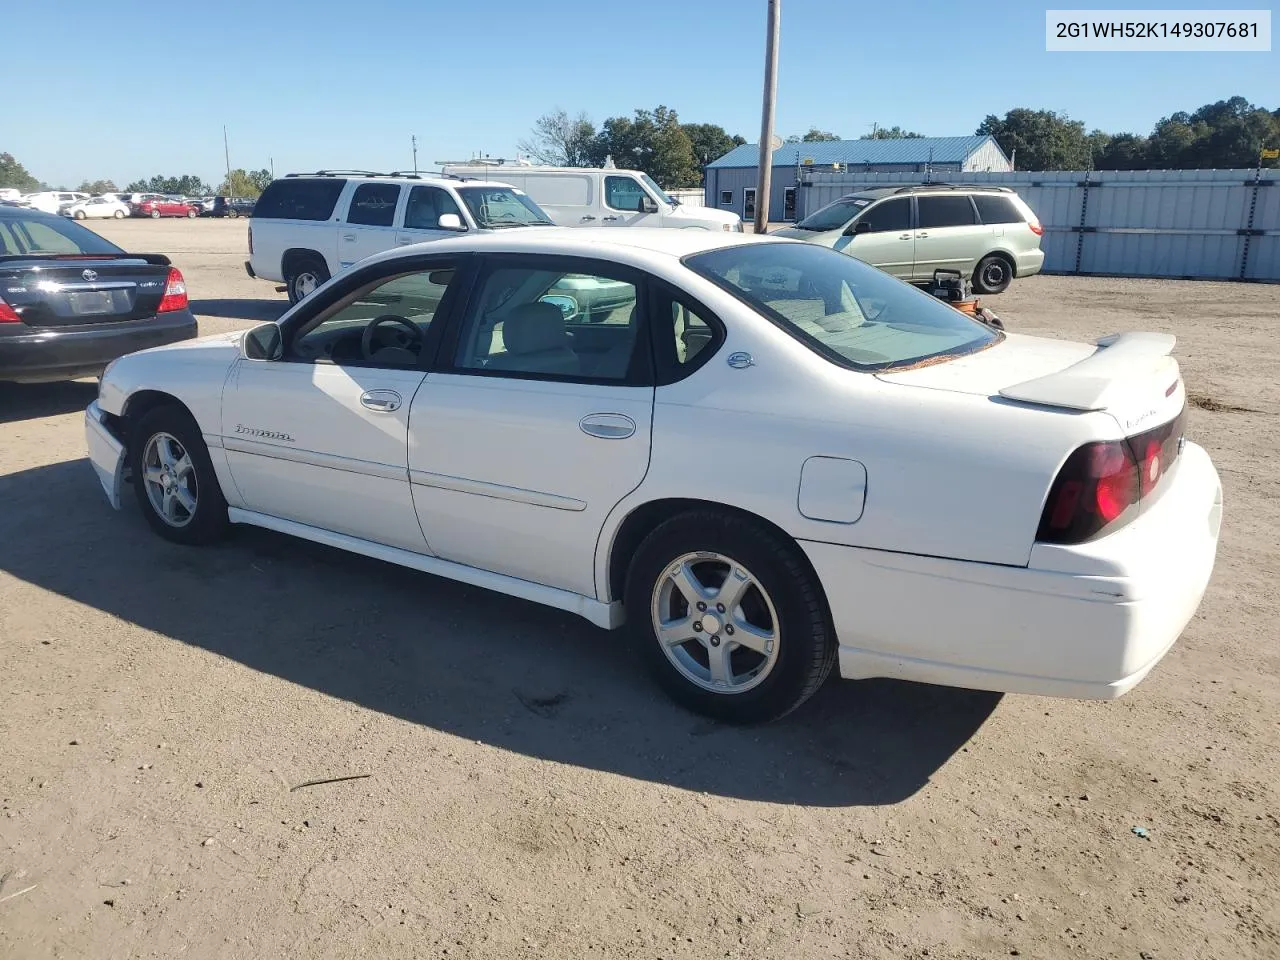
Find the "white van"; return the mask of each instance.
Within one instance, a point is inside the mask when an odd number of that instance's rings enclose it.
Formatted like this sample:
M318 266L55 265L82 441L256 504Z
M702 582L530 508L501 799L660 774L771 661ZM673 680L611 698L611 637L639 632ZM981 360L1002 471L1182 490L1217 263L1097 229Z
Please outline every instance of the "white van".
M662 190L654 180L643 172L622 169L537 166L503 161L484 164L445 164L442 172L455 176L500 181L522 190L560 226L635 226L685 228L730 232L744 232L741 218L734 213L711 208L682 206Z

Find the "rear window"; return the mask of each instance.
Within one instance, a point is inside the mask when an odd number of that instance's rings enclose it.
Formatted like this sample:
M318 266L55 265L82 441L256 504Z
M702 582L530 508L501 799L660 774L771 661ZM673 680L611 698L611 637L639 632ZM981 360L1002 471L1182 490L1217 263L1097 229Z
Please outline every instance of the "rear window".
M848 255L815 244L756 242L709 251L684 258L684 265L715 283L831 361L857 370L878 371L969 354L999 341L1003 336L935 298Z
M20 217L0 217L0 256L29 255L121 254L123 250L107 241L96 233L77 224L73 221L61 218L33 216Z
M985 195L974 195L973 200L977 207L981 219L984 224L1024 223L1024 218L1010 197Z
M976 224L975 212L968 196L922 196L917 198L918 210L918 225L920 229L970 225Z
M319 221L327 220L331 217L338 198L346 184L346 180L325 178L321 179L283 179L272 182L258 199L254 212L255 218L289 219Z
M394 184L370 182L359 185L352 197L347 215L347 222L354 224L389 227L393 225L395 212L400 197L401 185Z

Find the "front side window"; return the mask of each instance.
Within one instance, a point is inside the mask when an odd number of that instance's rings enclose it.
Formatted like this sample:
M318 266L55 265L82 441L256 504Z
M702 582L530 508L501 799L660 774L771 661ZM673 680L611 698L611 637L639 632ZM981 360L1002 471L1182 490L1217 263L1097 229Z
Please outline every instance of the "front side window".
M834 363L862 370L879 371L968 354L1000 341L1001 335L927 294L853 258L825 247L811 244L761 242L723 248L685 257L685 265L718 285Z
M598 273L523 266L497 266L483 277L462 329L455 357L456 369L578 380L624 381L628 374L638 338L639 318L637 288L632 282Z
M437 187L415 186L411 188L404 219L404 227L411 229L439 229L439 217L446 214L455 214L465 226L465 221L457 204L448 192Z
M456 272L452 267L442 266L429 270L417 271L378 281L348 299L342 306L302 329L292 340L285 358L300 362L399 368L413 368L419 365L429 329Z
M388 227L393 225L396 206L399 199L401 188L399 184L377 183L362 183L354 192L347 218L348 223L364 225Z
M977 222L973 206L968 196L922 196L917 198L919 223L920 229L973 225Z
M540 225L551 225L552 221L545 214L523 191L508 187L462 187L457 190L479 227L486 229L497 229L513 227Z
M618 176L606 176L605 183L606 205L612 209L633 212L642 212L648 195L637 181L630 177Z
M911 226L910 217L910 200L903 198L884 201L867 209L857 220L857 224L867 223L871 233L886 232L897 232L909 230Z
M871 199L862 197L843 198L821 208L799 222L797 228L810 231L821 232L842 229L859 213L872 203Z

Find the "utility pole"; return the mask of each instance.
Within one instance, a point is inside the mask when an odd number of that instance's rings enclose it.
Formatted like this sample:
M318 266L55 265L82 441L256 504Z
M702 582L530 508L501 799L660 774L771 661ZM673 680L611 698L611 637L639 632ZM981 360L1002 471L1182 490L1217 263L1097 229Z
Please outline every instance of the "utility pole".
M412 135L411 140L413 160L413 169L415 176L418 172L417 151L416 135Z
M224 124L223 133L224 131L224 157L226 168L226 183L229 194L232 192L232 185L230 181L230 173L231 171L229 159L229 150L226 125Z
M759 170L754 222L755 233L764 234L767 228L770 197L774 118L776 102L776 81L780 24L780 0L768 0L766 50L761 131L759 150Z

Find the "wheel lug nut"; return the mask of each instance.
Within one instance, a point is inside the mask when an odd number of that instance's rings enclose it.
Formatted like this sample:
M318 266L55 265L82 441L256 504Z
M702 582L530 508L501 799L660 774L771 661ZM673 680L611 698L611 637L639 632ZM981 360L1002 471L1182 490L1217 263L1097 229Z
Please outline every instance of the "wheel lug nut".
M716 606L717 612L724 613L726 609L724 605L719 602Z
M713 647L718 647L721 641L719 635L712 635L710 638L710 642Z
M730 636L734 634L734 627L731 625L726 625L725 629L725 633Z
M703 627L701 621L695 621L692 626L693 630L696 632L702 632Z
M703 602L698 602L696 605L697 610L700 612L705 612L708 606Z

